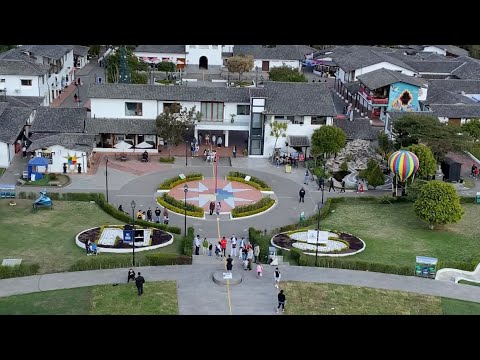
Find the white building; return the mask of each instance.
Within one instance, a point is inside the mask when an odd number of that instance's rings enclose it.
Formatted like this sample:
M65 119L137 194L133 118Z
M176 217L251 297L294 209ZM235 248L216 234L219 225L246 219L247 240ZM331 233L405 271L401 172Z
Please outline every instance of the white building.
M86 132L90 134L98 134L96 151L115 151L115 144L121 141L130 142L133 152L136 145L145 141L151 143L154 152L162 144L156 135L155 118L174 103L187 108L196 107L202 114L202 119L196 123L192 136L198 139L200 134L210 134L222 137L224 147L237 146L237 153L246 143L249 156L267 157L272 151L275 140L270 135L270 124L272 120L285 121L289 123L287 135L309 138L315 129L326 124L333 125L332 120L336 113L330 91L326 84L294 83L285 83L267 82L264 88L240 88L168 86L119 84L91 84L88 93L91 103L91 118L87 121Z
M447 56L457 57L462 56L467 56L469 55L468 51L459 47L452 45L422 45L424 46L423 51L426 52L432 52L440 55Z
M7 95L18 96L35 96L45 97L47 104L51 102L58 97L65 87L71 84L74 79L73 46L67 45L23 45L0 54L0 89L7 88ZM4 85L2 87L2 78Z
M254 68L257 68L262 71L267 72L272 68L277 67L286 66L301 70L301 64L306 58L310 56L317 50L305 45L234 45L233 50L234 55L251 55L254 59Z
M89 47L78 45L74 45L73 50L74 64L75 68L80 69L82 68L89 62L88 57Z

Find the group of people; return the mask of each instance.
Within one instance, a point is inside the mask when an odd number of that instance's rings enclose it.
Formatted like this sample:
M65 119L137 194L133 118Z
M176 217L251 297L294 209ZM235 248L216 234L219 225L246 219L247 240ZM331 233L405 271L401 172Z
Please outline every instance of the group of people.
M478 178L480 171L476 164L473 164L471 170L470 177L474 178L476 180Z
M205 161L209 163L216 162L217 151L215 149L211 150L209 149L205 149L203 153L204 161Z
M282 155L277 154L273 156L275 160L275 165L273 165L277 168L281 166L279 165L290 165L294 168L298 168L299 162L299 160L297 156L291 154L287 155L286 154Z
M335 185L333 177L331 177L328 181L327 179L328 191L330 192L332 189L335 193L336 192L335 187ZM326 181L322 178L324 177L319 177L318 180L318 186L319 186L318 190L324 190L325 182ZM340 193L345 192L346 188L346 184L344 179L342 179L341 184Z
M205 134L205 137L201 132L198 137L199 137L199 144L203 143L202 142L202 139L204 139L205 143L205 145L217 145L217 147L221 147L223 143L223 140L221 136L219 136L217 137L214 133L210 138L210 134Z
M143 211L139 209L136 214L136 219L138 220L142 220L150 222L161 223L162 211L158 206L157 206L155 210L154 211L149 207L147 211ZM164 208L163 213L163 224L168 225L169 221L169 213L167 208ZM119 205L118 210L127 214L129 213L125 212L122 205Z
M138 272L138 276L135 276L135 272L131 267L128 272L127 282L128 284L130 280L134 281L138 291L138 296L141 296L143 293L143 284L145 283L145 279L144 278L141 274L141 272Z
M212 215L213 215L213 212L215 212L217 216L218 215L220 214L221 206L221 202L219 202L211 201L209 205L209 214Z
M94 242L89 241L91 240L87 240L85 243L86 255L88 256L93 255L97 255L98 253L97 248L97 244Z

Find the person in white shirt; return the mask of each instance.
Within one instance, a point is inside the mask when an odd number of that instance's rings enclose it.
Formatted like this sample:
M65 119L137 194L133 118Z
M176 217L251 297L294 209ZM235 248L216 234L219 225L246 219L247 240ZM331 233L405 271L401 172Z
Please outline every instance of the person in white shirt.
M231 242L231 255L233 256L237 256L237 240L234 234L233 234L230 240Z

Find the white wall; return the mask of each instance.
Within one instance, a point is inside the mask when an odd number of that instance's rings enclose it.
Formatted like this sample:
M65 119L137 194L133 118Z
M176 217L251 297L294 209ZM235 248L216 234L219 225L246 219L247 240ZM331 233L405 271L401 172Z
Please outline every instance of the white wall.
M81 165L81 173L88 173L87 164L87 153L80 151L70 150L58 145L55 145L47 148L56 154L52 154L52 164L48 164L48 173L63 173L63 164L68 162L68 157L75 155L77 158L77 164L80 163ZM72 173L77 173L77 165L67 165L67 174ZM42 150L35 150L35 156L39 156ZM44 167L39 167L38 172L44 172Z
M355 70L355 76L353 80L354 81L356 81L358 76L380 69L384 68L387 69L394 71L400 71L404 74L410 76L414 76L415 72L408 70L396 65L388 63L389 62L384 62L380 63L369 66Z
M2 142L0 142L0 167L6 168L10 165L9 158L9 147L13 147L6 143ZM10 158L10 159L13 158L13 154Z
M155 57L159 58L160 61L162 61L162 58L169 58L170 62L177 63L177 59L179 58L184 59L185 57L185 53L162 53L142 52L134 52L134 55L138 57L141 60L142 57Z
M297 135L311 137L315 129L319 128L323 125L311 125L311 116L304 116L304 125L297 124L293 124L288 121L288 125L285 138L280 137L277 142L277 147L283 147L289 135L293 136ZM263 157L267 157L274 152L273 151L275 144L276 137L270 136L271 129L270 122L274 120L274 116L267 116L265 122L265 129L264 150ZM327 117L327 125L332 125L334 120L330 117ZM309 149L307 155L307 157L309 153Z
M280 60L260 59L255 59L254 62L254 70L256 65L261 71L262 67L262 61L269 61L269 68L271 69L275 67L281 67L285 65L296 69L300 69L301 65L300 61L296 60Z
M431 52L436 53L440 55L446 56L446 51L437 47L433 46L426 46L423 51L426 52Z
M199 65L199 60L201 56L206 56L208 60L208 66L222 66L223 62L221 54L222 54L222 45L215 45L218 48L214 49L212 48L214 45L186 45L186 49L188 53L187 56L187 65ZM199 48L202 47L208 47L209 48Z
M91 117L102 118L136 118L155 119L157 116L157 100L113 99L105 99L91 98ZM138 102L142 103L142 116L125 116L125 102ZM163 112L163 106L162 109Z
M44 96L47 88L46 82L42 86L42 77L36 76L12 75L0 75L0 79L5 79L5 82L0 82L0 89L7 89L7 96ZM21 86L21 80L32 80L32 86Z
M222 45L222 52L233 52L234 46L235 45Z

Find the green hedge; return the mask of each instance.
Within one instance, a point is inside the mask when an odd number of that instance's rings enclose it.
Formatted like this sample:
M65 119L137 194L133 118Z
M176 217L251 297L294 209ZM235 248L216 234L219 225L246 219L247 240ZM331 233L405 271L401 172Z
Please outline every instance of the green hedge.
M244 180L244 178L235 177L231 176L227 176L226 179L230 181L234 181L246 184L255 188L261 191L265 190L264 189L264 188L255 182L249 181Z
M161 183L158 189L162 190L166 190L171 189L180 184L191 181L197 180L201 180L203 179L203 175L199 173L191 173L186 175L185 179L180 179L178 176L173 178L168 179Z
M274 200L269 197L265 197L260 200L256 203L248 205L244 205L235 207L232 211L232 217L236 218L239 217L243 217L253 215L267 210L275 204L275 200Z
M251 183L255 183L260 186L259 190L269 191L272 189L263 181L258 178L251 176L251 177L250 181L246 182L247 184L252 185ZM230 181L229 177L235 178L239 178L244 179L244 178L249 175L244 173L233 171L228 173L227 177Z
M193 241L195 236L194 233L194 228L192 227L188 227L187 231L187 235L183 237L182 250L184 255L189 256L191 259L193 252Z
M159 158L159 162L164 163L174 163L175 161L175 157L171 156L173 157L161 157Z
M58 201L83 201L87 202L89 201L93 201L97 202L97 199L99 194L95 193L71 193L49 192L47 190L47 195L51 200ZM20 192L18 195L20 199L37 199L39 196L39 194L34 192Z
M32 264L22 264L14 266L4 266L0 265L0 279L12 278L17 277L29 276L37 274L40 267L39 264L34 263Z
M170 210L177 213L181 214L185 214L185 203L181 201L177 200L165 193L160 197L157 198L158 203ZM196 206L192 204L186 203L186 210L187 208L186 214L190 216L202 218L204 217L204 209Z
M473 260L469 262L459 261L439 261L437 265L437 270L444 268L451 268L468 271L473 271L480 262L480 260Z
M153 254L147 254L145 257L150 267L151 266L176 265L192 265L192 257L190 256L173 254L163 253L155 253Z
M268 235L266 236L260 231L250 227L249 230L249 240L252 245L257 244L260 246L260 259L262 259L262 262L266 263L268 252L269 246L271 246L270 243L271 238Z

